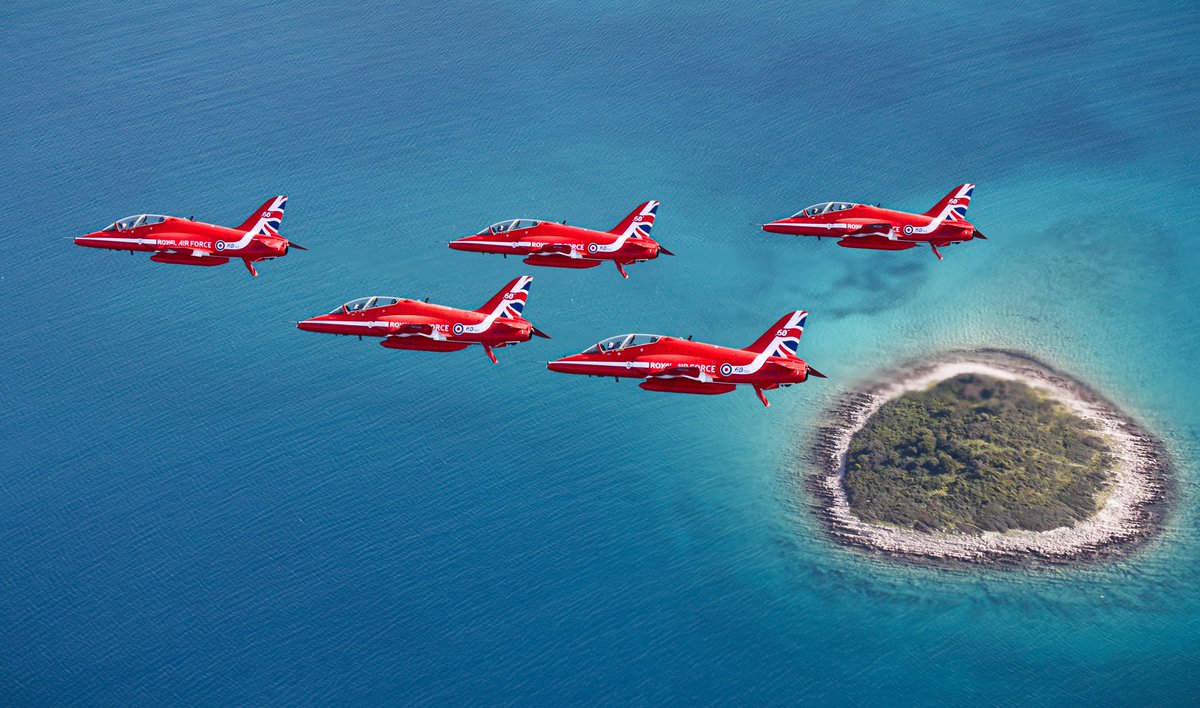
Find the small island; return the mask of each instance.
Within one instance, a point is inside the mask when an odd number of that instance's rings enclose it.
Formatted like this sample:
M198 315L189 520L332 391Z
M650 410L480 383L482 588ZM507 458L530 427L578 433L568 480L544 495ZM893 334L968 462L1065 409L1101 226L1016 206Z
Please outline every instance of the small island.
M1142 544L1158 530L1165 512L1169 476L1164 446L1087 386L1027 356L995 349L936 356L938 364L903 367L905 374L868 386L841 401L817 436L812 452L821 469L809 482L832 538L845 544L910 559L936 562L1055 563L1111 557Z

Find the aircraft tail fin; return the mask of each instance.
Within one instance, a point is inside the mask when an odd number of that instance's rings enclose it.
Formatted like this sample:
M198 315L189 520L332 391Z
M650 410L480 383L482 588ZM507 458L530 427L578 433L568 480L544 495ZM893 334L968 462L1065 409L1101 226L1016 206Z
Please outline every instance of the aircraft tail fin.
M271 235L278 236L287 200L287 196L282 195L273 197L267 201L236 229L242 231L249 232L254 235Z
M932 208L923 214L936 220L944 219L948 221L965 220L967 210L969 206L975 185L968 183L955 187Z
M510 282L477 311L487 316L497 314L501 318L512 319L521 318L529 293L532 276L521 276Z
M752 344L745 350L756 353L769 352L770 356L789 357L797 357L797 350L809 312L801 310L788 313L781 318Z
M640 205L609 232L619 236L649 238L660 202L652 200Z

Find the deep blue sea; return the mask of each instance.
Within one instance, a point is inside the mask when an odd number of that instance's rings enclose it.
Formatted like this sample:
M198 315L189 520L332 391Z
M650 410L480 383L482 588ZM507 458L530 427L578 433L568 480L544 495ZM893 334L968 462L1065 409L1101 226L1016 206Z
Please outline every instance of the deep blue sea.
M1200 10L1193 2L939 3L382 3L355 8L322 2L14 2L1 6L0 332L0 704L993 704L997 705L1194 704L1200 684L1200 541L1198 523L1200 227ZM830 545L809 512L802 448L826 406L861 379L909 359L970 346L1017 347L1085 379L1164 439L1178 465L1178 500L1163 537L1124 562L1073 570L951 572L894 565ZM767 410L747 390L712 398L647 393L633 384L549 374L543 362L627 330L674 334L742 347L792 308L812 311L799 353L830 377L773 393ZM475 308L511 277L535 275L526 316L554 337L501 351L495 367L477 349L443 355L385 350L374 342L299 333L293 322L362 295L392 294ZM290 195L283 233L312 250L260 265L256 280L239 265L188 269L71 245L69 239L131 213L167 213L234 225L272 194ZM645 199L662 200L654 235L679 256L616 271L532 269L515 260L449 251L445 242L504 218L533 216L607 229ZM940 264L926 249L882 254L760 232L755 225L831 198L922 211L964 181L978 183L969 217L991 239L948 248Z

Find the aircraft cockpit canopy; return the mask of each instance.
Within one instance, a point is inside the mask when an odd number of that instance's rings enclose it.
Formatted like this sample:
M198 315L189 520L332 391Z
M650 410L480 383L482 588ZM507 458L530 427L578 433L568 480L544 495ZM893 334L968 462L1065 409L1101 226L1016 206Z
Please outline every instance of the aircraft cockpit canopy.
M392 305L400 301L401 298L381 296L370 296L356 299L346 303L333 310L330 314L346 314L359 311Z
M855 206L856 204L840 202L827 202L813 205L793 215L793 218L807 217L811 217L826 213L847 210Z
M594 353L619 351L627 348L648 345L656 342L662 337L658 335L642 334L626 334L608 338L587 349L582 353L589 354Z
M161 223L165 221L167 217L161 215L143 214L123 218L106 227L103 231L123 231L137 227L142 226Z
M484 234L495 234L524 229L531 228L542 222L537 220L527 219L511 219L494 224L479 233Z

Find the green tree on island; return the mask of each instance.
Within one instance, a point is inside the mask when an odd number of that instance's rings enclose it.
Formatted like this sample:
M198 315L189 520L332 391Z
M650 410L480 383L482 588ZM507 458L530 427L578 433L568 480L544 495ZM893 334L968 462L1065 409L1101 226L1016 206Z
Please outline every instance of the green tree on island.
M1090 423L1024 383L966 373L944 381L924 391L908 393L885 403L850 440L844 484L851 508L860 519L926 531L974 533L1018 529L1041 531L1071 525L1094 514L1102 503L1113 462L1105 442Z

